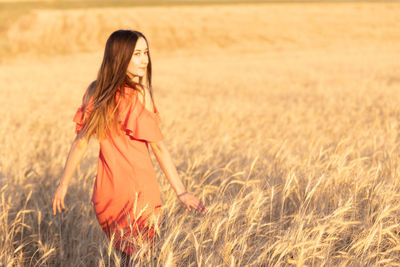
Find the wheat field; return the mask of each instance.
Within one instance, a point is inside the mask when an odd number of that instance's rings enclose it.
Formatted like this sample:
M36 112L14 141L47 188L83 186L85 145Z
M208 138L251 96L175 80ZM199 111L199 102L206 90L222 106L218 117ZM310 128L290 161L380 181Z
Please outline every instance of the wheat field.
M188 212L176 197L153 156L162 194L164 216L156 246L156 259L137 254L140 266L400 266L400 123L400 60L400 4L396 3L276 3L69 9L35 9L19 17L1 30L0 99L0 266L119 266L119 255L110 246L96 219L90 200L97 166L99 144L93 139L70 185L66 200L67 212L52 216L51 199L62 171L74 134L73 116L87 86L95 77L101 62L104 44L110 33L119 28L139 29L148 37L153 66L154 98L160 113L165 140L185 187L203 200L208 211L205 215Z

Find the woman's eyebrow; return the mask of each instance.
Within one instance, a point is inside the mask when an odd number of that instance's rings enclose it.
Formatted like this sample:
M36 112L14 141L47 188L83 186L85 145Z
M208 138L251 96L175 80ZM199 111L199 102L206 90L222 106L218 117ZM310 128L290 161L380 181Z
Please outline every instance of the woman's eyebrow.
M136 51L140 52L141 51L148 51L148 49L141 50L137 49L133 50L136 52Z

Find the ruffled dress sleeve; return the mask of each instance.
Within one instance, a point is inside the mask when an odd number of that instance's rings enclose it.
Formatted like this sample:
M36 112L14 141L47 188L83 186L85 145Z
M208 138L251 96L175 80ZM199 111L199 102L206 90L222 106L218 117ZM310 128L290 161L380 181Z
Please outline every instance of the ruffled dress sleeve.
M125 94L125 95L122 101L120 101L119 108L119 122L121 126L123 131L132 139L142 140L147 141L153 142L162 141L164 137L160 129L160 125L161 121L157 109L153 104L155 112L149 111L139 100L136 93L132 88L129 93Z
M77 110L73 118L73 122L75 122L75 133L77 134L84 128L86 120L90 115L92 111L93 103L93 98L90 98L89 102L86 104L84 100L86 96L86 94L85 94L82 100L82 104Z

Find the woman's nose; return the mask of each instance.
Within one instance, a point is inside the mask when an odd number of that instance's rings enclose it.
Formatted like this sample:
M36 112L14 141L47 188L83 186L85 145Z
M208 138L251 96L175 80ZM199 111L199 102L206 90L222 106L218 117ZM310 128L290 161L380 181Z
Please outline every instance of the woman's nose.
M148 61L148 56L146 55L142 55L141 59L142 63L146 63L147 65Z

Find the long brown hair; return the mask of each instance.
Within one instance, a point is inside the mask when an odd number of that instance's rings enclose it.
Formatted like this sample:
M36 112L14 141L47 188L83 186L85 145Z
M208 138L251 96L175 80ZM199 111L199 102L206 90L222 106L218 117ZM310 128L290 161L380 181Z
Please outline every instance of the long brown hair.
M126 85L135 90L143 90L143 82L149 87L151 98L153 98L151 83L151 60L149 51L148 58L147 72L145 76L146 81L142 81L142 76L138 83L133 82L127 74L127 69L133 54L134 48L139 37L143 37L148 45L147 39L141 32L128 30L119 30L112 33L108 39L105 48L103 60L96 80L90 84L85 94L83 102L88 106L91 99L93 107L89 117L85 119L85 125L79 134L89 139L94 134L98 140L106 139L113 130L118 129L118 112L116 112L118 103L115 101L117 93L123 93L123 87ZM109 115L111 110L111 116Z

